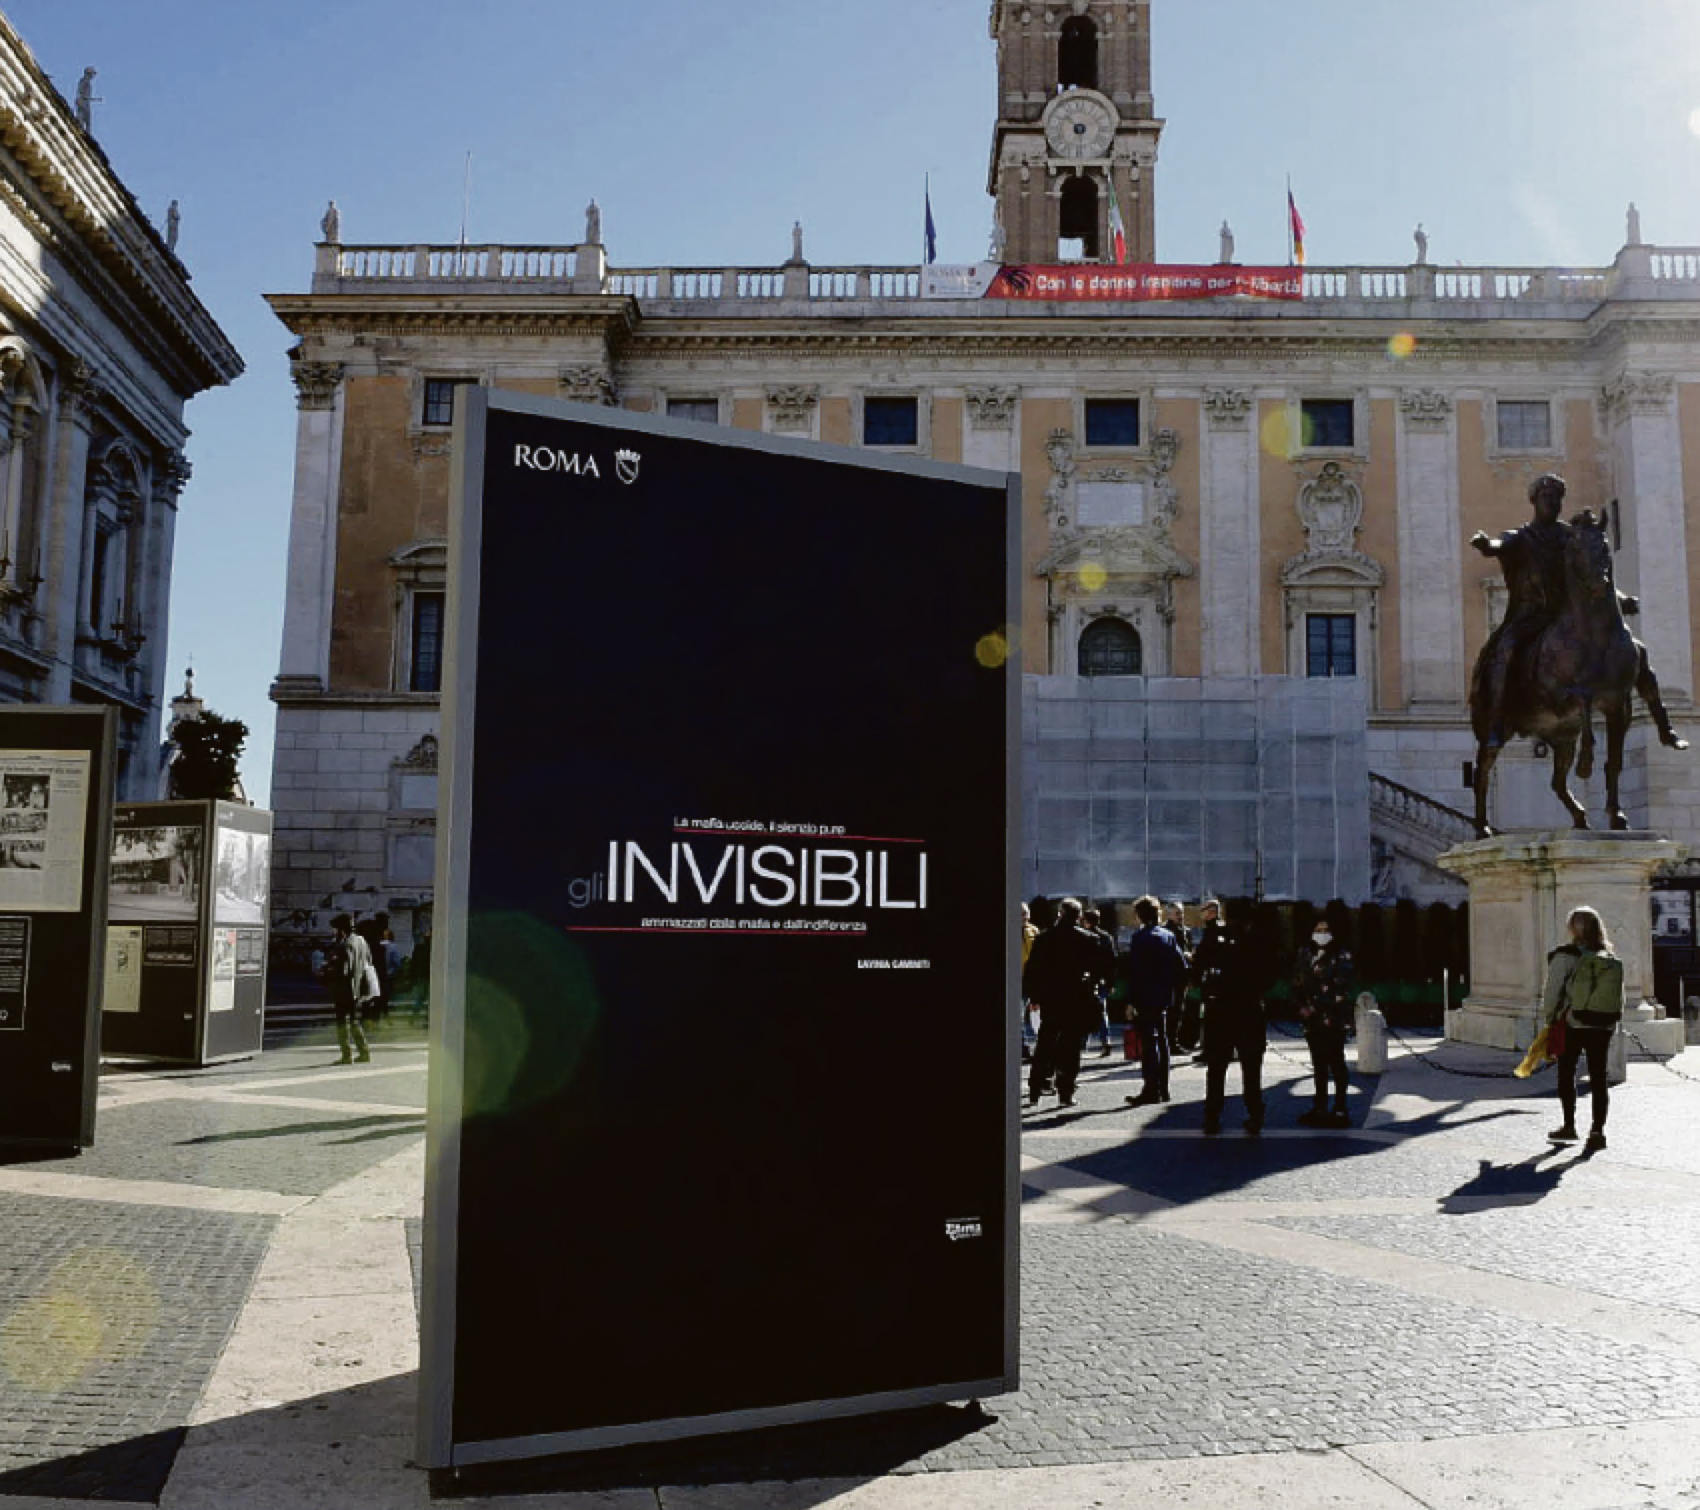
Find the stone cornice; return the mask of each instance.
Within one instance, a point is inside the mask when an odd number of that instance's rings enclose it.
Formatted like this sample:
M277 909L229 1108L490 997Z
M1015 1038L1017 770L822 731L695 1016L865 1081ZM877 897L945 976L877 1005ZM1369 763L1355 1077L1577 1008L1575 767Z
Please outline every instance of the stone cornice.
M464 336L470 334L503 338L551 337L566 334L597 335L623 344L639 325L636 301L620 296L540 296L523 299L480 297L441 299L402 295L266 295L267 302L281 322L297 336L324 338L341 334L403 338L420 335Z
M0 15L0 138L65 230L24 202L26 220L60 252L74 245L99 266L106 278L89 280L96 295L107 278L146 314L139 327L162 334L189 375L188 394L232 381L244 371L242 360L210 313L189 288L187 274L45 74L9 22ZM7 195L17 208L21 197L14 191Z

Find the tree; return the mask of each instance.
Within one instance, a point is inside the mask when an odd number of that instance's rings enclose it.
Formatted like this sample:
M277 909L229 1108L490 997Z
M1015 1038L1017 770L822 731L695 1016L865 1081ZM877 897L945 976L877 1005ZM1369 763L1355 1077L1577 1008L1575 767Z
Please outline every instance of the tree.
M199 718L183 720L175 731L176 757L169 768L172 798L189 800L234 798L239 782L239 767L249 730L241 720L224 718L208 709Z

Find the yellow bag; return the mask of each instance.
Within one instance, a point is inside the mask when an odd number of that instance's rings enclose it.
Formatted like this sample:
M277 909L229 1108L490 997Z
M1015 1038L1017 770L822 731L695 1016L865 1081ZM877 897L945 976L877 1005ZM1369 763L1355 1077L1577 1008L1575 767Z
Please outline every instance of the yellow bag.
M1535 1039L1523 1061L1513 1072L1518 1079L1528 1079L1546 1063L1552 1061L1557 1056L1548 1053L1549 1028L1543 1027Z

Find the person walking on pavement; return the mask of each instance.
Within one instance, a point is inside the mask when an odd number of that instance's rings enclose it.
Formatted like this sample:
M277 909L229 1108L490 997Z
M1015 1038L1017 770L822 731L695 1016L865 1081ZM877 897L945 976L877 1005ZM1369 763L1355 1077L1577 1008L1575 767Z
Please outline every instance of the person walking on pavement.
M1208 1015L1210 958L1213 947L1212 941L1223 920L1222 904L1212 897L1202 904L1203 925L1190 959L1190 978L1198 993L1199 1000L1196 1006L1189 1002L1183 1009L1181 1033L1175 1045L1188 1053L1194 1053L1193 1064L1207 1064L1206 1037L1209 1028Z
M1038 1007L1042 1016L1029 1079L1029 1105L1036 1105L1053 1077L1062 1107L1074 1106L1083 1039L1093 1029L1098 1002L1096 982L1114 968L1113 955L1106 961L1106 941L1080 927L1083 908L1071 897L1058 904L1056 924L1035 941L1024 974L1024 992Z
M1129 1020L1137 1024L1143 1043L1144 1088L1139 1096L1126 1098L1129 1105L1140 1106L1169 1102L1170 1049L1167 1032L1167 1019L1178 985L1186 976L1185 958L1173 934L1159 926L1160 908L1155 898L1146 895L1133 905L1141 926L1132 936L1121 964L1121 975L1126 984Z
M366 942L377 976L379 989L375 1005L371 1008L379 1018L387 1018L390 1008L390 985L391 973L389 966L390 915L383 910L354 924L354 932Z
M1021 963L1024 981L1034 942L1038 937L1040 930L1032 923L1029 905L1023 901L1020 905L1021 950ZM1032 1025L1032 1005L1024 989L1021 1031L1021 1054L1024 1062L1030 1062L1033 1056L1033 1042L1035 1035Z
M1192 944L1186 924L1183 904L1177 900L1165 904L1162 925L1174 938L1190 971L1192 955ZM1168 1038L1172 1053L1175 1045L1180 1042L1188 985L1188 976L1184 974L1177 985L1174 1000L1167 1016Z
M1229 1064L1239 1058L1242 1094L1246 1109L1245 1131L1254 1137L1262 1132L1265 1112L1261 1083L1262 1066L1267 1047L1267 1031L1257 961L1251 956L1249 942L1229 928L1219 903L1211 902L1205 908L1211 915L1194 956L1194 971L1205 999L1205 1020L1210 1026L1206 1064L1205 1135L1220 1134Z
M1098 908L1087 908L1083 913L1082 926L1102 940L1107 947L1109 968L1097 984L1096 990L1099 1006L1099 1015L1097 1027L1100 1044L1098 1057L1108 1057L1111 1053L1111 1033L1108 1006L1110 991L1114 982L1117 953L1113 936L1101 927L1102 916Z
M1558 1089L1564 1122L1549 1135L1549 1141L1562 1144L1576 1142L1576 1073L1581 1059L1586 1058L1593 1121L1584 1149L1587 1155L1606 1149L1605 1129L1609 1110L1608 1054L1613 1037L1621 1022L1625 1005L1624 966L1614 953L1598 912L1585 906L1572 912L1568 918L1569 941L1550 954L1545 997L1545 1016L1549 1029L1561 1019L1565 1022L1563 1046L1558 1061Z
M331 920L333 943L327 954L324 970L334 1009L341 1064L370 1061L370 1050L362 1018L364 1006L377 995L370 987L371 952L366 940L354 932L352 919L346 914L339 914Z
M1313 1127L1344 1127L1349 1125L1348 1099L1349 1077L1345 1055L1346 1041L1352 1026L1353 961L1324 918L1318 918L1310 941L1301 951L1295 981L1295 994L1310 1053L1315 1087L1314 1106L1297 1120L1303 1125ZM1336 1089L1333 1110L1329 1111L1328 1094L1330 1080Z

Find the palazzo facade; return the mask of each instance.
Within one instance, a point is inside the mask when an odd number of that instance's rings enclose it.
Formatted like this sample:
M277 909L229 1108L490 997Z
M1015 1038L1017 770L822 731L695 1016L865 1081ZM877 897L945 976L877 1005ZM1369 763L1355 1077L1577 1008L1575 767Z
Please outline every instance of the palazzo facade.
M0 702L112 705L119 713L118 796L131 801L157 796L173 547L179 498L190 474L184 407L198 392L233 381L244 369L236 351L190 288L189 273L174 253L175 215L162 236L117 177L90 131L89 102L64 100L6 19L0 16Z
M797 232L789 262L764 268L610 268L595 215L580 246L373 246L342 243L333 219L318 247L311 291L270 299L289 332L300 408L286 627L278 682L276 897L283 911L388 903L401 933L429 917L451 424L458 387L479 384L1021 473L1027 567L1022 669L1039 678L1147 677L1253 690L1262 677L1356 679L1367 714L1372 891L1426 900L1460 895L1433 857L1469 833L1469 669L1503 604L1500 570L1466 543L1529 519L1528 485L1546 471L1569 479L1569 507L1607 515L1620 587L1645 601L1639 624L1679 729L1695 738L1694 671L1700 632L1700 249L1646 245L1634 214L1616 257L1590 269L1430 266L1306 268L1300 300L1036 301L980 296L999 266L1090 266L1110 259L1117 209L1132 261L1156 259L1155 180L1162 127L1152 100L1148 0L1079 0L1047 7L1001 0L991 8L1001 90L988 187L997 210L992 265L977 269L811 265ZM1659 746L1643 720L1633 734L1624 790L1635 826L1700 841L1700 764ZM1500 762L1497 805L1506 826L1555 826L1546 766L1526 744ZM562 738L594 713L551 700L548 670L564 654L620 655L617 625L604 646L538 647L537 737ZM643 613L643 559L666 546L633 518L629 558L598 565L630 576L633 620Z

